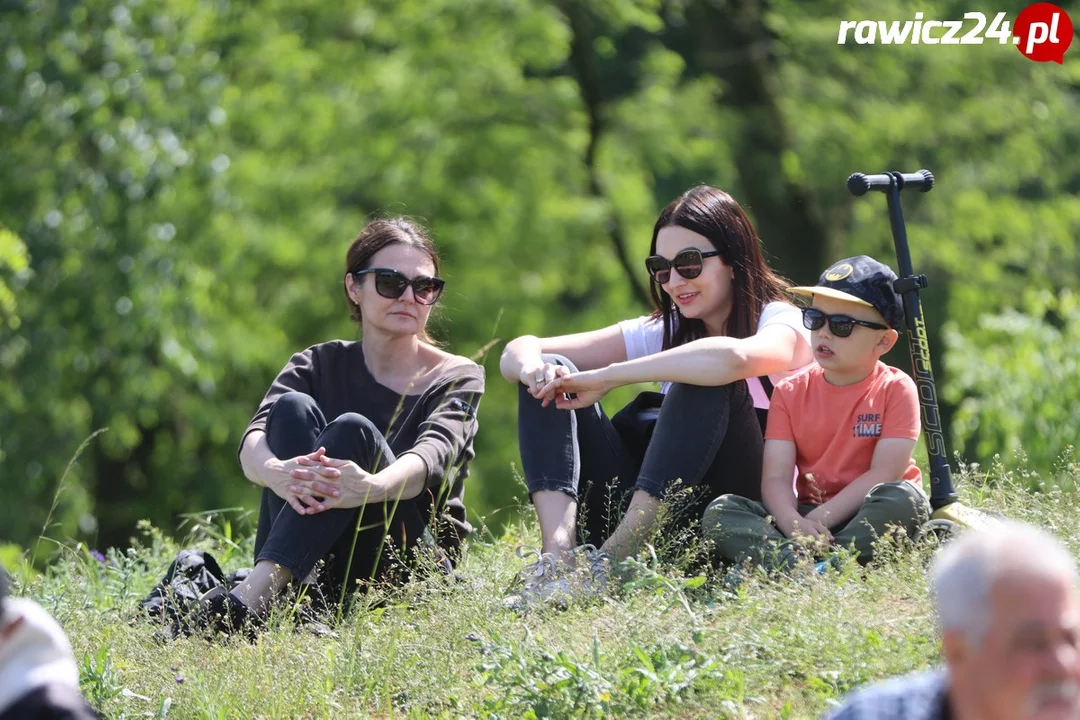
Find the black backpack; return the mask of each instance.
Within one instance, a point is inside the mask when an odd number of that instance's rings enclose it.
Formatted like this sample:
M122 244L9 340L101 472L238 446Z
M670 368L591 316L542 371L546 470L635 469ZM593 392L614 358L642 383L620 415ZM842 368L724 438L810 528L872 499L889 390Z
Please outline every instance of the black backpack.
M245 569L237 570L226 576L215 558L209 552L193 550L182 550L170 565L164 577L141 603L142 607L152 619L162 626L167 636L174 637L181 634L190 635L198 625L193 615L198 611L200 598L214 588L221 586L231 589L243 581L251 570Z

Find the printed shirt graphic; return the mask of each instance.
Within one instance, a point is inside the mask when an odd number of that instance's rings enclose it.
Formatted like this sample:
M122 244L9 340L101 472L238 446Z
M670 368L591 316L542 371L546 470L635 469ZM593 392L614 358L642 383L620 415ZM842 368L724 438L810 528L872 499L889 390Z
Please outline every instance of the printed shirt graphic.
M863 380L850 386L834 386L825 381L822 368L815 363L802 372L775 385L765 439L787 440L796 443L796 462L799 472L796 486L799 504L823 504L869 469L877 441L882 438L901 438L917 440L921 431L920 411L916 386L911 378L901 370L878 362L873 372ZM911 458L902 478L921 486L921 471Z

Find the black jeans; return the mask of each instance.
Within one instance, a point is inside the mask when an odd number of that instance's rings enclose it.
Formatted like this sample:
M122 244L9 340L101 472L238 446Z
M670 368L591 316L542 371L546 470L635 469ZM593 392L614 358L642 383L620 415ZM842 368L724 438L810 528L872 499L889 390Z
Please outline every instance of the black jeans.
M327 510L313 515L300 515L285 501L268 488L263 488L254 559L274 561L289 570L297 583L303 581L321 559L328 560L323 579L332 585L359 580L380 579L398 558L409 559L427 529L424 513L414 499L370 504L356 508ZM393 463L396 459L382 434L367 418L356 413L345 413L328 424L316 401L305 393L291 392L281 396L271 408L266 425L267 442L275 456L284 460L307 454L322 446L329 457L352 460L364 470L374 473Z
M709 501L728 492L760 500L764 441L760 423L745 380L722 386L708 387L675 383L664 399L648 447L634 447L621 436L598 404L574 411L557 410L553 402L544 409L523 384L519 388L519 445L529 494L543 490L562 491L578 501L581 540L598 546L609 537L621 520L635 489L665 500L676 491L678 509L672 516L680 526L699 521ZM547 354L543 359L575 369L568 358Z

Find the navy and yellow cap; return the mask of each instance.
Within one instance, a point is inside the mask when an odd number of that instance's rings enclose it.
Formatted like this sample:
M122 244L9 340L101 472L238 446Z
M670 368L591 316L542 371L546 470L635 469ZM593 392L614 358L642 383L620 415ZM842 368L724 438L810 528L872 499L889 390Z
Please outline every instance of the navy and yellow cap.
M788 288L790 293L807 296L819 295L852 302L875 308L891 328L900 329L904 321L904 313L902 299L894 290L893 283L897 280L897 276L890 267L868 256L862 255L839 261L823 272L817 286Z

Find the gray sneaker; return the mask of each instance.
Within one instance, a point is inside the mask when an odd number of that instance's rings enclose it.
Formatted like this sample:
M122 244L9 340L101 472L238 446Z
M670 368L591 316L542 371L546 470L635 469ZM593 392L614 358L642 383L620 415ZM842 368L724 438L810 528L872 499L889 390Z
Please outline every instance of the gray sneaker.
M597 595L605 589L609 583L614 563L614 559L607 553L590 544L577 547L572 551L576 558L575 584L578 594L589 597Z
M527 563L516 575L514 587L504 601L504 607L519 612L549 604L565 609L572 594L569 580L565 576L554 555L550 553L542 553L534 547L521 546L515 551L520 559L531 555L534 559Z

